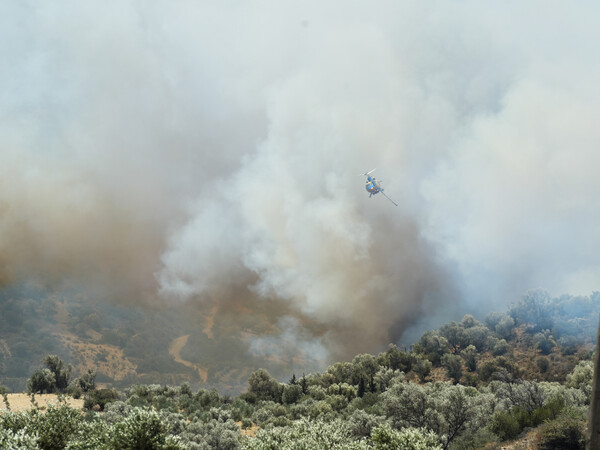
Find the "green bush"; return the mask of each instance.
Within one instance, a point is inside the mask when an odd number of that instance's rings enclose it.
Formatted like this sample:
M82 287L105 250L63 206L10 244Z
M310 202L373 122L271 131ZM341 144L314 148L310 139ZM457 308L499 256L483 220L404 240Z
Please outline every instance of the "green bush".
M167 438L166 428L157 412L147 409L134 408L130 414L121 422L117 423L114 428L111 441L111 448L127 450L142 449L176 449L183 448L173 442L170 442Z
M544 357L541 357L536 360L536 364L541 373L546 373L548 369L550 364L548 359Z
M462 358L456 355L450 354L444 354L441 359L441 365L447 369L447 376L453 379L455 384L459 381L462 376Z
M65 405L57 407L50 407L44 414L35 409L30 412L30 420L27 426L28 430L38 435L38 445L45 450L64 449L69 440L76 432L84 419L78 410Z
M355 411L354 411L347 421L352 435L359 438L370 436L374 428L380 425L384 419L382 417L369 414L360 409Z
M497 411L492 417L488 426L490 430L502 440L502 441L515 438L520 434L523 429L516 414L513 414L513 411Z
M97 408L99 411L103 411L107 403L109 403L118 400L120 397L118 392L112 389L99 389L97 390L93 390L87 393L84 400L84 408L89 409L93 409L97 404Z
M504 339L500 339L496 341L495 341L491 349L494 356L498 356L503 355L508 351L508 344L506 340Z
M584 420L580 420L562 417L560 419L549 422L543 426L539 434L539 450L552 450L556 449L567 450L571 450L584 449L586 441L585 433L586 425Z
M21 429L15 432L10 429L4 429L0 428L0 448L5 449L34 450L39 450L38 441L38 435L25 429Z
M43 369L39 369L33 372L33 373L27 382L27 391L30 393L37 393L41 394L54 392L56 389L56 380L54 375L49 369L45 368Z
M488 428L502 440L514 439L527 427L535 427L547 421L555 419L564 408L564 401L561 397L556 397L542 406L529 411L519 406L511 408L510 411L500 411L495 413L491 419Z
M282 395L282 399L284 404L293 404L297 402L301 398L302 394L302 390L301 386L297 384L289 385L284 386L283 394Z
M431 431L426 429L406 428L400 431L392 429L389 424L384 424L373 430L371 438L376 450L402 449L403 450L418 450L443 449L439 443L436 435Z

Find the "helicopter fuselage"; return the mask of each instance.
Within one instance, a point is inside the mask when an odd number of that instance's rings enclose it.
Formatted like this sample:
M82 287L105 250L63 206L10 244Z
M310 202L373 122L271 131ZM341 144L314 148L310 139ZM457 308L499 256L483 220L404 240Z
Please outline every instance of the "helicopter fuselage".
M368 176L366 181L365 188L371 195L376 194L382 191L380 183L376 178L369 176Z

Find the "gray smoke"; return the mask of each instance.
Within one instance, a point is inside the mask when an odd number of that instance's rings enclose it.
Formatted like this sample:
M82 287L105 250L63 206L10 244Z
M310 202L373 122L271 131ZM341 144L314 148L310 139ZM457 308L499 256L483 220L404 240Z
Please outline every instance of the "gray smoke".
M426 322L459 318L463 312L483 312L513 300L527 289L541 287L554 292L588 293L598 287L600 241L597 232L600 181L594 172L600 163L596 49L599 8L591 3L506 2L492 6L476 2L330 2L220 2L52 2L7 1L0 4L0 53L5 64L0 76L0 276L4 283L28 277L52 283L77 283L115 298L139 301L233 302L222 292L236 292L236 302L259 298L280 299L288 311L274 318L286 343L298 338L297 351L343 355L375 350ZM373 168L398 208L379 196L369 199L358 174ZM251 349L265 353L269 337L257 338Z

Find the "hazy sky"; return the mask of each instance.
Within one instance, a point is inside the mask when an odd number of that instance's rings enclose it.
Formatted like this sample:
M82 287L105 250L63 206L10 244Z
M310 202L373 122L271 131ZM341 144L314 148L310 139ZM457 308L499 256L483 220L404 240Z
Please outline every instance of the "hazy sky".
M588 294L600 288L600 185L599 68L600 6L590 1L455 1L248 1L48 1L1 1L0 7L0 276L5 283L29 277L55 283L77 283L123 301L201 302L238 291L240 303L248 286L254 295L288 302L291 315L272 319L312 344L296 315L335 330L318 345L355 347L349 336L358 336L368 349L399 338L410 326L424 321L459 319L465 311L500 309L529 289L542 288L554 293ZM358 174L373 168L398 208L379 195L370 199Z

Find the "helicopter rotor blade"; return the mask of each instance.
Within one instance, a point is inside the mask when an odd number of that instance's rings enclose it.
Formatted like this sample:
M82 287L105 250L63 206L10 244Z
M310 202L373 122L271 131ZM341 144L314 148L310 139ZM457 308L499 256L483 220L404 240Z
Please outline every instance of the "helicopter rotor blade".
M375 168L371 170L362 174L359 174L359 176L368 176L368 175L376 170L376 168Z

